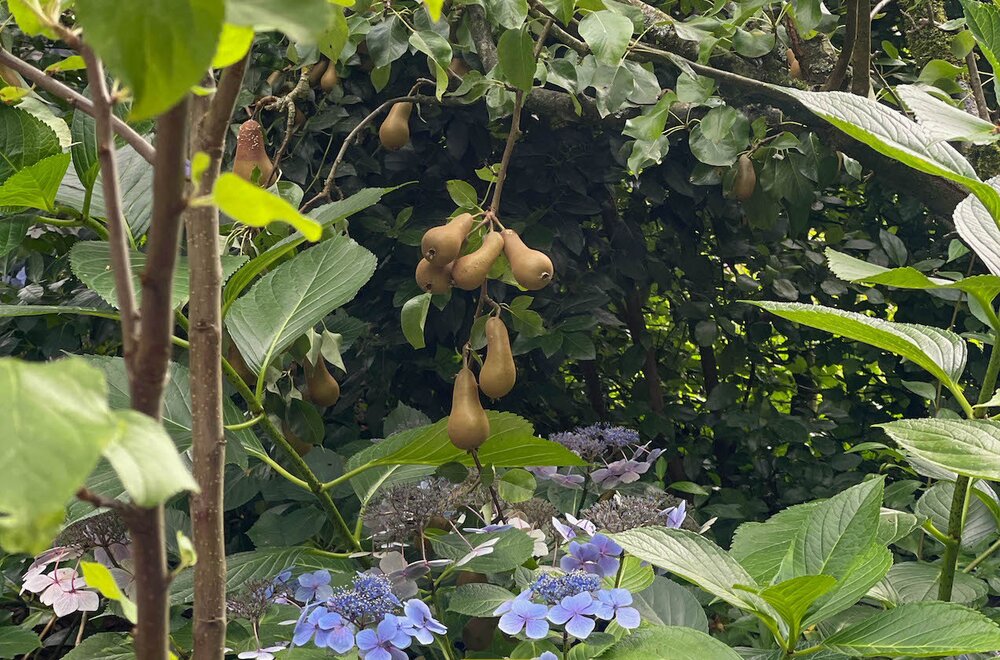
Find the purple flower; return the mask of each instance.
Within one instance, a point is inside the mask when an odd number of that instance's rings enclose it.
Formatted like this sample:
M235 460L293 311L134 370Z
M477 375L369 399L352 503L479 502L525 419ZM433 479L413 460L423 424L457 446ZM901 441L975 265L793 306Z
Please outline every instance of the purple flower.
M580 570L603 577L614 574L618 569L620 563L618 558L622 551L621 547L605 535L599 534L593 536L592 541L582 544L576 541L570 542L569 553L560 560L560 567L567 572Z
M558 660L558 657L554 653L550 651L546 651L539 656L538 660Z
M22 578L22 582L26 584L30 578L41 575L47 569L48 565L62 561L64 559L74 559L80 556L82 553L79 549L68 546L58 546L45 551L36 557L34 561L29 567ZM28 589L23 585L20 594ZM38 593L38 591L32 591L32 593Z
M302 602L308 602L318 600L324 600L329 598L334 594L331 585L330 587L331 576L329 572L325 570L318 570L312 573L306 573L298 577L299 587L296 589L295 598Z
M489 524L481 528L463 528L463 531L469 533L485 533L505 531L513 528L513 525L509 524Z
M79 577L75 569L69 568L58 568L47 574L33 573L23 582L23 589L33 593L40 593L40 601L44 604L52 607L56 616L61 617L79 611L97 611L99 604L99 598L96 592L84 590L87 586L82 577Z
M682 500L678 505L667 510L666 526L669 528L680 528L686 517L686 500Z
M408 647L411 642L410 636L404 631L401 618L387 613L375 629L366 629L359 632L356 638L357 645L363 660L395 660L399 658L405 660L406 654L399 650Z
M559 471L559 468L553 466L527 467L528 471L533 473L538 479L549 480L561 486L572 489L577 489L584 481L584 476L575 474L566 474Z
M597 595L597 604L596 617L606 620L615 620L622 628L629 629L637 628L640 624L640 615L637 609L630 607L633 601L633 595L626 589L616 588L609 590L601 590Z
M317 607L307 614L308 609L304 609L302 614L296 623L293 633L292 646L300 646L304 645L310 641L319 629L319 619L329 612L323 607Z
M345 653L354 646L355 626L345 619L339 613L326 611L316 620L318 631L316 632L315 643L319 647L327 647L340 654Z
M574 571L564 575L547 572L538 577L527 592L532 596L536 596L553 605L560 602L563 598L585 592L597 591L601 586L601 576L581 571Z
M242 660L275 660L275 655L274 654L285 649L284 645L277 645L252 651L240 652L237 657Z
M597 534L592 536L590 543L597 547L599 556L598 563L599 566L605 576L614 574L619 568L619 558L624 550L618 544L603 534Z
M432 644L434 640L434 634L443 634L447 633L447 628L434 618L428 606L419 599L414 598L406 602L404 606L405 617L403 625L407 634L413 637L422 644L427 645Z
M541 639L547 636L550 627L546 619L549 610L545 605L534 603L527 599L518 597L514 599L509 610L501 616L498 626L501 631L510 635L516 635L523 630L529 639Z
M566 518L572 526L564 524L555 517L552 518L552 523L554 527L566 541L571 540L577 536L577 532L572 528L575 527L589 535L593 535L596 530L594 524L587 520L577 518L570 514L566 514Z
M511 611L515 602L519 600L528 601L530 602L531 596L531 591L524 591L514 598L504 602L493 611L494 616L501 616Z
M595 627L595 621L589 617L597 612L597 605L589 592L584 592L576 595L565 597L560 603L552 607L548 615L549 620L556 624L565 624L565 628L568 633L579 639L586 639Z

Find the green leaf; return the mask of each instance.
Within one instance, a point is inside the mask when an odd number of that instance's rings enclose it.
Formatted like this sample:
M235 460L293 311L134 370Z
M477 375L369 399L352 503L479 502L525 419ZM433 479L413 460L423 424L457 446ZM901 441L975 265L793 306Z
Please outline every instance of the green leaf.
M427 55L440 67L446 70L450 64L452 57L452 47L448 40L432 30L425 30L412 33L409 38L409 43L417 50Z
M87 43L98 53L113 72L120 76L131 89L134 97L130 119L144 119L163 113L179 101L191 87L198 84L211 64L222 27L226 8L224 0L147 0L123 3L118 0L76 0L77 17L86 34Z
M665 649L669 649L670 660L740 660L740 655L726 645L705 633L685 627L656 627L644 628L632 633L600 656L600 660L647 660L664 656Z
M845 280L870 284L878 284L900 288L930 290L949 289L960 290L989 304L1000 292L1000 277L993 275L978 275L955 281L934 277L930 277L912 267L896 268L891 269L876 265L827 248L825 252L830 269L840 278Z
M569 25L574 14L575 6L574 0L541 0L542 4L564 25Z
M85 315L118 320L120 317L116 312L106 309L69 306L42 305L0 305L0 318L10 318L62 314Z
M1000 8L991 3L983 3L973 0L961 0L967 25L984 55L994 71L1000 69L1000 60L997 55L997 49L1000 45Z
M326 557L307 547L290 547L288 548L272 548L232 554L226 557L226 586L229 593L237 592L244 584L256 580L271 580L286 568L296 568L296 573L322 569L353 574L357 564L351 560ZM171 604L180 604L192 602L194 595L194 571L184 571L171 583L170 600Z
M70 264L75 275L85 284L113 307L118 308L118 301L110 259L110 245L104 241L80 241L74 245L70 252ZM173 277L171 307L176 308L186 304L190 294L190 273L187 257L179 257ZM130 256L133 283L137 302L141 304L141 277L146 265L146 254L132 250ZM240 256L224 255L222 258L223 282L246 262L246 257Z
M458 561L467 556L475 547L497 538L497 543L492 545L493 551L488 554L477 556L458 567L471 572L493 573L512 570L531 558L534 542L525 532L515 529L509 529L504 531L483 533L466 536L458 534L450 534L430 537L430 541L437 556Z
M770 582L777 573L786 554L801 527L805 524L812 511L820 503L816 501L793 506L781 511L762 523L756 522L743 523L736 530L731 547L730 553L754 578L759 583L764 584Z
M726 106L711 109L696 127L691 130L689 137L690 148L696 158L707 165L718 166L729 166L736 162L738 156L749 146L750 124L746 117L737 109Z
M1000 139L1000 135L995 133L993 124L938 98L914 85L896 85L895 90L906 106L916 117L917 121L924 130L937 141L964 141L976 144L990 144Z
M144 507L151 507L162 503L174 495L184 491L196 492L198 487L187 468L181 460L169 436L161 425L151 418L135 411L117 411L117 418L123 426L121 433L104 448L103 455L112 465L133 502Z
M436 22L440 20L444 2L444 0L423 0L431 19Z
M699 535L686 530L649 527L630 530L613 536L626 552L695 584L704 590L739 608L752 611L768 612L769 608L763 600L754 594L734 588L736 584L757 588L756 582L737 561L709 540Z
M893 656L934 657L965 653L988 652L1000 648L1000 627L980 613L953 603L926 602L907 604L869 617L861 622L846 627L823 640L823 646L846 655L858 657Z
M500 586L484 583L458 585L448 600L448 611L470 616L485 617L492 617L494 611L503 603L516 597L514 594Z
M212 197L214 202L223 213L244 224L256 227L265 227L275 221L285 222L301 232L310 241L318 241L322 235L322 226L314 220L299 213L297 209L284 199L247 181L235 174L228 172L220 175L214 186Z
M501 36L497 46L500 71L505 79L520 90L527 92L532 88L536 66L533 50L534 42L526 28L516 30L507 30Z
M964 476L992 480L1000 480L1000 423L986 420L958 420L938 418L934 419L903 420L877 425L903 448L914 455L939 467Z
M886 546L907 536L920 526L921 520L916 516L906 512L883 508L880 513L878 530L876 536L878 545Z
M152 207L152 187L153 167L128 145L117 151L119 171L119 185L122 198L122 209L132 234L137 237L145 234L151 221ZM75 172L68 172L63 180L55 199L82 212L87 187L80 181ZM90 212L92 217L106 218L100 173L93 187Z
M224 68L241 60L252 45L255 33L253 27L236 25L227 22L223 24L216 50L211 63L211 68ZM192 180L198 180L200 177L192 176Z
M563 336L562 348L568 359L575 360L593 360L596 356L596 348L591 338L588 334L580 332L581 333L568 333Z
M131 638L125 633L97 633L87 638L63 657L64 660L135 660L135 655Z
M23 628L11 625L6 625L0 628L0 657L9 658L22 657L40 647L41 643L38 635L28 629Z
M505 501L514 504L526 501L532 498L537 484L534 475L523 469L517 468L509 471L502 476L497 482L497 486L500 497Z
M61 0L8 0L7 4L10 11L22 31L31 36L45 35L51 39L57 38L55 32L46 26L57 23L61 7ZM44 21L38 13L45 17Z
M774 33L757 29L753 29L748 31L741 28L738 28L733 36L733 50L744 57L756 58L763 57L769 53L774 49L776 41Z
M449 180L446 185L449 195L454 203L460 208L467 209L474 209L478 208L479 202L478 196L474 187L470 184L461 180Z
M941 571L940 566L921 562L911 561L894 565L880 584L873 589L872 596L892 605L937 600ZM958 571L955 576L951 601L962 604L971 605L987 596L989 589L985 582L971 575Z
M386 67L406 53L408 49L408 28L397 16L393 15L372 26L365 38L374 67L379 68Z
M227 7L226 20L236 25L250 26L259 32L275 30L282 32L295 42L316 43L330 23L334 7L326 0L297 0L293 3L277 2L270 0L228 0Z
M80 565L81 573L88 587L95 589L104 597L117 602L121 605L124 616L133 624L137 622L137 607L120 589L109 569L103 565L95 562L82 561Z
M627 589L634 594L642 592L653 584L656 576L651 566L634 557L626 555L623 559L623 564L619 570L620 575L609 575L605 577L603 583L606 588L612 588L616 586ZM684 625L679 623L674 625Z
M25 215L11 216L6 219L0 219L0 259L17 249L21 244L32 221L31 216Z
M69 153L50 156L21 169L5 180L0 186L0 206L26 207L44 210L51 210L61 181L70 164L71 158Z
M873 543L847 570L832 590L817 601L803 623L807 626L824 621L852 607L872 589L886 574L893 564L893 555L886 547Z
M80 110L74 112L71 124L71 132L73 143L71 147L72 162L78 178L84 189L93 188L100 171L99 162L97 152L95 119Z
M836 579L828 575L803 575L760 589L757 593L774 608L774 609L788 625L797 631L807 612L816 600L830 591L837 583Z
M293 259L277 267L258 281L247 293L233 303L226 320L227 329L252 372L263 374L266 366L300 336L334 310L353 298L374 272L376 261L375 256L346 236L337 235L300 253Z
M61 150L60 143L55 131L35 116L21 109L0 103L0 179L0 183L9 178L12 174L45 158L60 154Z
M657 626L683 626L708 633L709 625L704 609L689 587L685 587L662 576L655 576L652 585L642 591L634 592L633 605L640 613L642 622ZM636 558L627 555L625 561Z
M507 29L516 30L521 28L528 14L528 0L486 0L486 6L492 21Z
M974 195L970 195L957 205L953 213L953 220L960 237L976 254L984 263L993 275L1000 275L1000 230L998 230L996 221L982 201ZM987 184L993 191L1000 191L1000 176L988 180Z
M579 23L579 34L590 47L598 61L612 65L618 65L627 48L633 32L633 25L631 20L621 14L608 10L603 10L588 14Z
M424 328L430 305L432 293L426 292L409 299L403 306L401 312L401 325L404 336L413 348L418 350L425 347Z
M995 538L997 533L997 521L988 507L979 497L970 500L962 536L962 549L970 550L988 539ZM954 490L954 482L939 482L924 492L916 504L915 511L917 515L928 519L939 529L947 529Z
M883 349L905 358L920 366L950 387L955 387L965 367L967 352L966 344L962 338L951 332L928 326L890 322L856 313L815 305L796 303L750 302L786 319Z
M0 541L7 551L34 554L43 550L57 533L64 516L64 507L96 465L104 448L114 441L122 429L110 414L107 403L107 391L102 374L80 358L69 358L47 363L29 363L10 358L0 359L0 397L7 409L5 440L0 445L0 463L7 468L7 485L0 493Z

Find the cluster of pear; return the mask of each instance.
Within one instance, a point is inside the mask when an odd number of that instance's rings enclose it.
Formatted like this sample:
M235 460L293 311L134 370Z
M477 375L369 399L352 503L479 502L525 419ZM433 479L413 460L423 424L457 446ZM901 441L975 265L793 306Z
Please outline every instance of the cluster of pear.
M509 393L513 388L516 381L516 370L507 329L500 317L495 315L487 319L485 330L487 341L487 356L480 371L478 382L475 375L466 362L455 378L452 406L447 428L450 440L457 448L469 451L480 447L490 435L489 421L479 396L480 390L492 399L497 399Z

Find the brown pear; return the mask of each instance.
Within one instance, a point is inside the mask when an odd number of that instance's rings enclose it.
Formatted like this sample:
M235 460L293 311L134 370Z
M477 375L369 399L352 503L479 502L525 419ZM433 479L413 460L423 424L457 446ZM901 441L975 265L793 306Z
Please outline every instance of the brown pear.
M234 343L230 343L229 347L226 353L227 360L240 377L252 388L256 381L256 377L247 365L245 361Z
M790 47L786 51L786 58L789 69L789 76L793 79L802 80L803 78L801 66L794 52Z
M549 257L540 251L529 248L515 231L506 229L501 232L504 239L504 251L511 265L511 269L516 280L524 288L530 290L536 290L546 287L551 281L554 274L553 265Z
M502 320L496 316L492 316L486 321L485 331L488 349L487 356L479 375L479 386L483 393L492 399L497 399L506 395L512 390L516 380L516 369L512 354L509 337L506 327Z
M436 294L442 294L447 292L451 287L451 281L452 263L444 264L444 267L438 267L425 259L421 259L416 268L415 279L422 290Z
M304 441L295 434L291 428L286 422L282 422L282 433L287 441L300 456L304 456L310 452L313 448L313 445Z
M393 105L379 129L379 138L383 147L391 151L399 150L409 143L410 137L408 122L414 104L407 102L400 102Z
M332 61L326 69L320 80L320 86L323 92L328 93L339 83L339 77L335 65Z
M321 407L333 406L340 399L340 385L328 370L324 359L320 356L316 365L306 367L307 379L307 388L306 395L309 401Z
M482 445L490 435L489 420L480 402L478 385L474 374L467 366L463 366L455 379L451 412L447 424L448 436L453 445L462 450L473 450Z
M745 201L751 198L755 190L757 179L753 163L748 155L744 154L739 157L737 164L737 168L731 191L732 197L740 201Z
M311 87L315 87L319 85L322 78L328 67L329 63L325 58L321 58L310 70L308 76L308 80Z
M29 86L20 74L6 65L0 63L0 82L2 82L1 86L9 85L10 86L22 88L26 88Z
M505 241L500 232L491 232L484 237L482 245L476 250L455 260L452 270L452 280L456 286L466 290L472 290L480 287L485 281L494 263L504 249Z
M248 120L240 126L233 168L233 172L248 181L253 181L253 169L258 169L260 173L257 181L259 185L266 186L271 178L274 168L264 148L264 138L261 126L256 120Z
M466 63L461 57L455 56L450 62L449 69L452 73L461 78L471 71L470 67Z
M430 228L424 234L421 243L421 250L425 260L440 266L453 261L458 257L465 239L472 227L475 218L470 213L462 213L446 224Z
M267 77L266 81L273 91L280 85L283 79L283 75L282 71L278 70L279 71L274 71Z

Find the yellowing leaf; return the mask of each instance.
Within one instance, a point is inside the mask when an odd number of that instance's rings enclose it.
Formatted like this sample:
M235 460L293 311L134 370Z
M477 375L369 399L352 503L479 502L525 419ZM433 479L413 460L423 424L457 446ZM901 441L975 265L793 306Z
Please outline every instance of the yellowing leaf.
M443 0L425 0L425 5L432 19L436 22L440 20L443 6Z
M45 72L52 73L81 70L87 68L82 56L77 55L73 55L52 64L45 68Z
M119 602L122 608L123 613L130 622L137 623L137 607L119 588L108 568L99 563L83 561L80 566L84 580L88 586L95 589L106 598Z
M264 227L275 221L286 222L298 230L309 240L314 242L320 240L322 233L322 225L298 212L293 206L283 199L251 183L232 173L222 173L216 183L213 192L213 197L220 210L238 221L251 226Z
M235 63L244 57L252 44L255 32L252 26L242 26L225 23L222 29L216 51L211 64L212 68L223 68Z
M30 93L29 89L12 86L5 86L0 89L0 102L9 104L17 101L24 97Z
M52 39L56 39L56 34L48 26L57 22L61 5L60 0L8 0L8 7L10 11L21 30L30 36L35 36L42 34Z
M200 151L195 153L191 162L191 173L190 175L191 181L197 185L208 168L211 162L210 156L206 152Z

